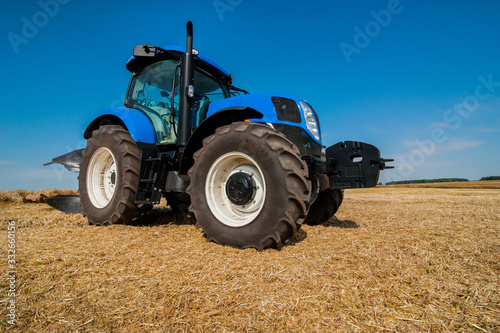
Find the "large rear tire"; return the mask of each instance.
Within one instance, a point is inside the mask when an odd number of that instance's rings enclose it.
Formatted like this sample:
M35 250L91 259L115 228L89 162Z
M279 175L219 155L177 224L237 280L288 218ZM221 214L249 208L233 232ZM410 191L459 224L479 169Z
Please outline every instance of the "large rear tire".
M106 125L93 132L92 136L87 142L87 146L82 155L79 180L80 200L84 213L87 217L90 224L99 225L124 224L133 224L141 214L141 210L135 203L135 197L139 176L141 151L128 132L123 127L114 125Z
M340 207L342 203L344 194L343 190L337 189L333 189L333 190L329 188L329 181L327 175L321 174L318 175L321 188L319 193L316 199L312 204L310 208L306 219L304 223L310 225L317 225L327 221L332 217L333 217Z
M203 148L194 154L194 166L189 170L190 182L187 192L191 198L190 210L194 213L197 221L196 226L203 229L209 241L240 248L255 248L260 251L269 247L279 247L297 231L297 225L302 223L307 214L311 185L306 178L308 174L307 166L300 157L298 149L280 133L266 125L244 122L240 122L218 128L215 134L205 139L203 143Z

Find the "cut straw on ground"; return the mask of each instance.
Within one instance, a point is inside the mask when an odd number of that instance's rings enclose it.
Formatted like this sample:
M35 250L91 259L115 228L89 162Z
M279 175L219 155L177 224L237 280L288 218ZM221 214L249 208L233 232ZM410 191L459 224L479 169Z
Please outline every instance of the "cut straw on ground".
M258 252L252 249L241 250L208 243L194 223L170 212L165 205L159 206L138 226L115 225L108 227L89 226L83 215L66 215L51 208L34 198L41 193L0 192L0 198L15 196L15 200L0 199L0 250L7 255L7 223L16 221L16 307L18 322L14 328L7 324L7 293L0 295L0 328L23 332L282 332L383 331L406 332L500 332L499 260L500 256L500 190L492 188L444 188L380 187L372 189L346 191L344 203L335 217L320 226L304 226L284 248ZM2 290L8 290L8 281L4 277L0 282ZM7 272L7 259L0 264L1 272Z

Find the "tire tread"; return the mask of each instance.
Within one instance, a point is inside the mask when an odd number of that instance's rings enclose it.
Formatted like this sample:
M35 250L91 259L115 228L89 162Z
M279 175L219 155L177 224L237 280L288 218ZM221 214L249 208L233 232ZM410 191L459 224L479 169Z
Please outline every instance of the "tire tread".
M203 163L204 156L203 151L217 138L222 140L224 136L235 132L252 136L263 141L269 149L276 152L285 176L286 187L283 191L287 197L283 217L276 225L273 231L266 235L263 235L260 241L245 241L237 247L246 248L253 247L260 251L270 247L281 247L285 241L291 238L306 217L309 204L311 185L307 179L308 175L307 164L300 158L299 149L282 134L267 126L260 124L244 122L238 122L230 125L221 127L216 130L214 135L207 137L203 142L203 147L194 154L195 161L193 166L188 172L191 182L187 189L188 194L193 198L196 194L196 184L201 176L196 171L199 164ZM197 218L196 227L203 229L209 241L220 243L217 239L217 235L212 235L199 220L207 213L202 211L195 204L191 204L189 208Z

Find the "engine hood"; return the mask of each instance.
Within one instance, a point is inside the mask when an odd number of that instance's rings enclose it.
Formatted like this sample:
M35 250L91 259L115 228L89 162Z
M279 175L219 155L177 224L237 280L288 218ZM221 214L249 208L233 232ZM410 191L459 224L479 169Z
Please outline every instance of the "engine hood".
M207 113L207 117L223 109L232 108L238 108L247 107L255 109L263 114L263 118L259 119L249 119L249 121L273 124L271 125L279 124L289 126L299 127L309 135L317 143L321 144L321 139L316 140L308 129L304 116L304 112L301 104L309 105L304 100L292 95L279 93L256 93L229 98L210 103L209 108ZM315 115L318 126L319 128L319 120Z

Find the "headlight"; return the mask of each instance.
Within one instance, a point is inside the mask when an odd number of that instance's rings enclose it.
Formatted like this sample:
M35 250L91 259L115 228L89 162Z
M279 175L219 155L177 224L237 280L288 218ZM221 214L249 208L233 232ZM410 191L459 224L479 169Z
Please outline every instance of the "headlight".
M318 125L313 110L310 108L308 104L304 103L303 101L299 101L300 104L303 111L305 121L308 129L313 136L319 141L320 139L320 135Z

